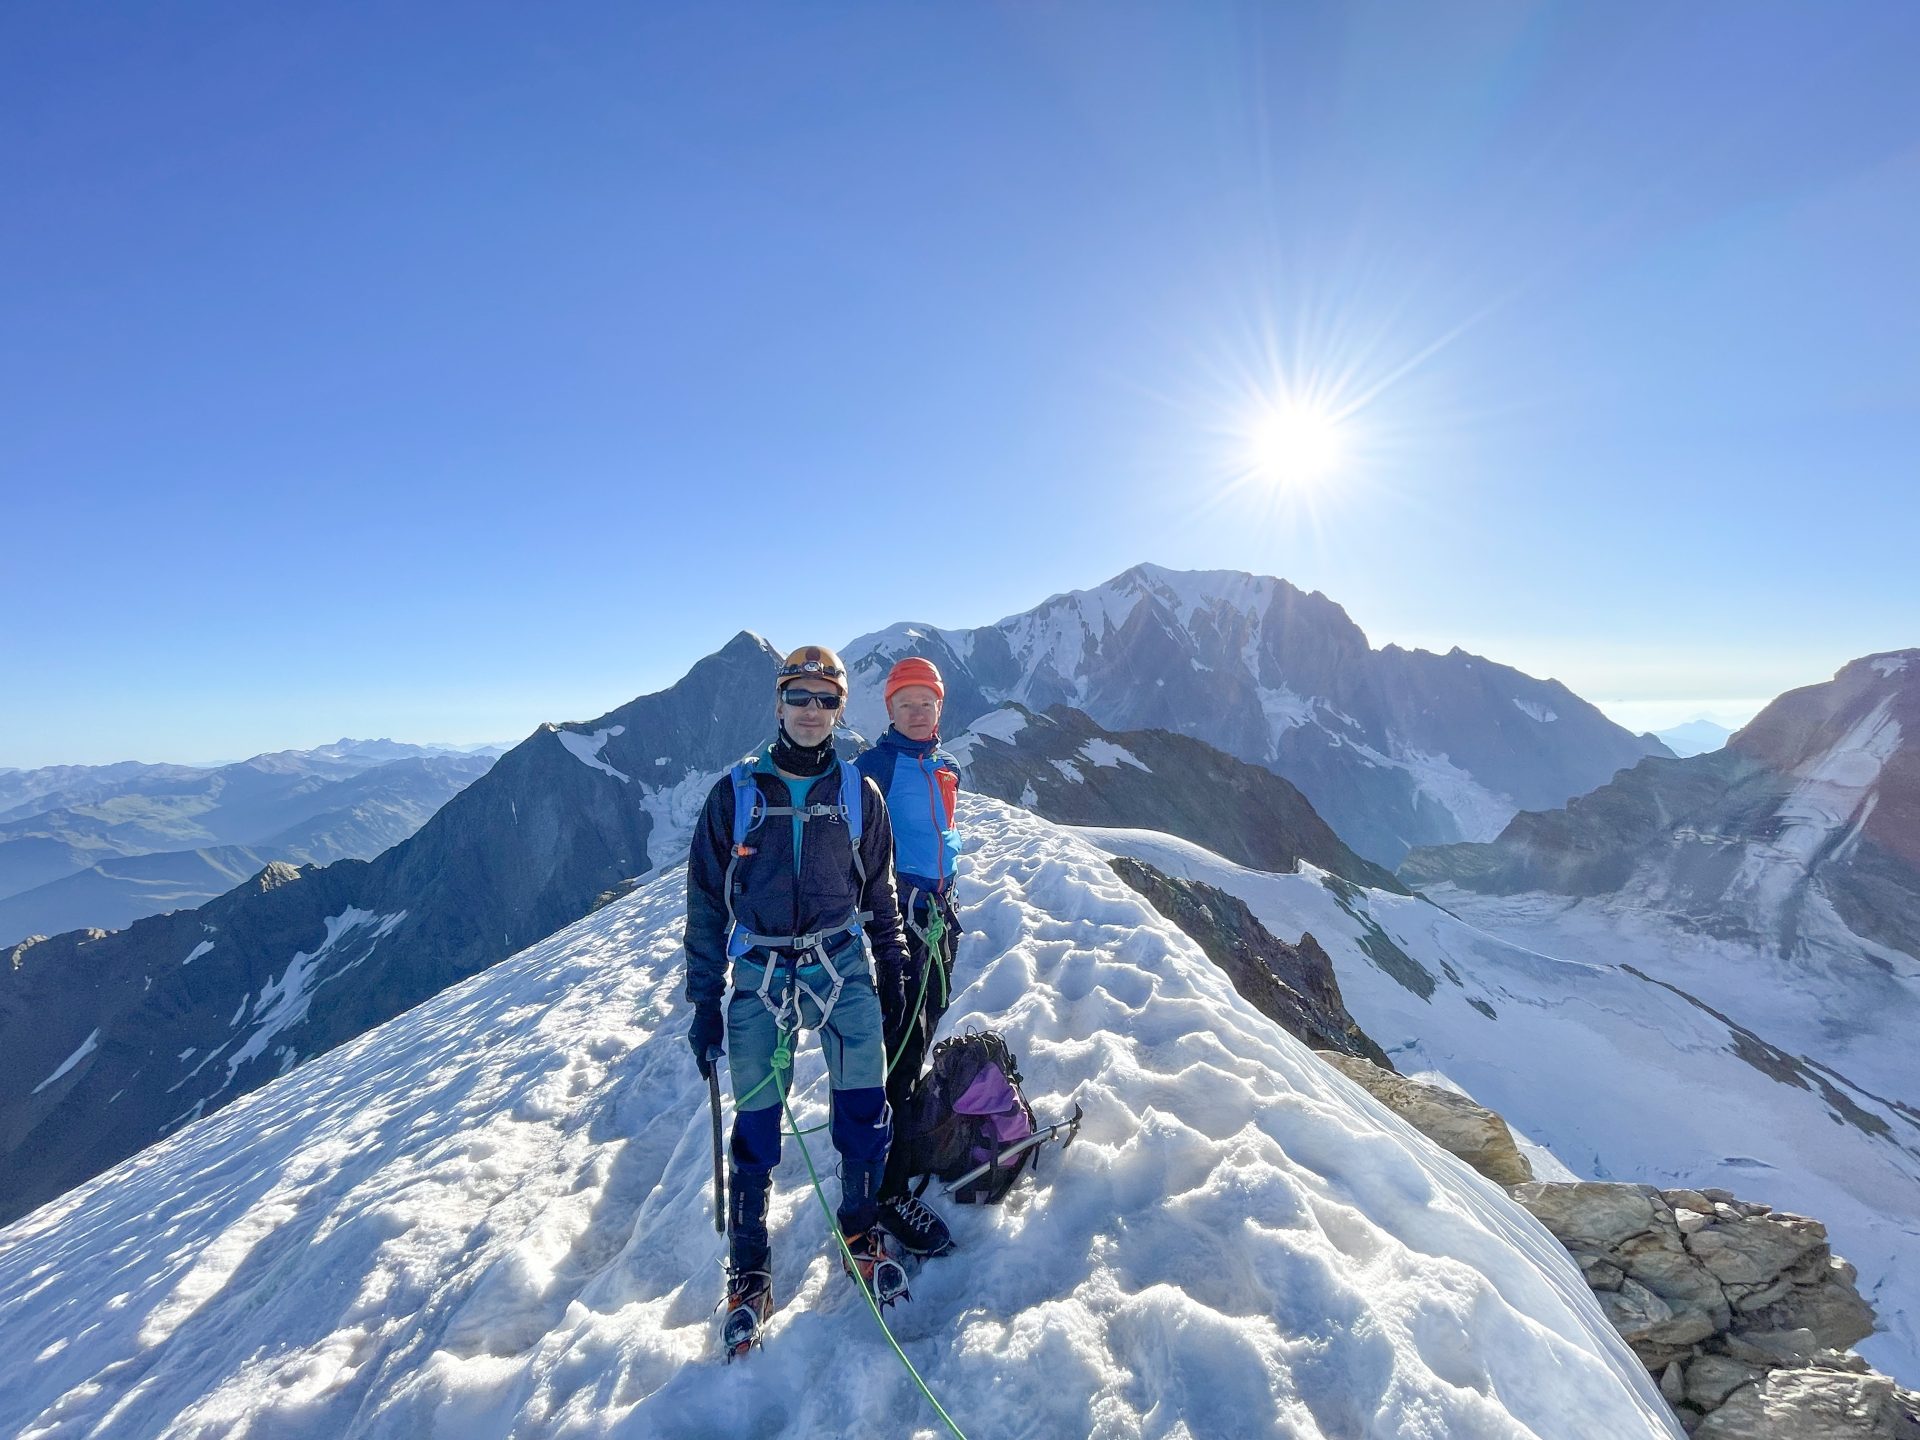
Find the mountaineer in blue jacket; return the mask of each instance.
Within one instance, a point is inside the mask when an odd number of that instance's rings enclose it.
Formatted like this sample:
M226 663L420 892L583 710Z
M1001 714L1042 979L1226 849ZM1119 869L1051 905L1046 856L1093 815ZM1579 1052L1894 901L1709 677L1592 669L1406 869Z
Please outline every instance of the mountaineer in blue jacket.
M896 887L907 936L908 962L904 973L905 1017L900 1045L888 1047L893 1066L885 1084L896 1130L881 1190L880 1222L908 1252L921 1256L942 1255L954 1247L948 1227L934 1211L909 1192L911 1136L902 1132L933 1036L950 1002L955 944L959 931L953 896L955 866L960 846L954 819L960 778L955 758L939 748L939 725L944 702L944 684L936 665L921 657L906 657L892 666L883 691L891 725L879 741L854 761L885 797L893 829Z
M886 1056L905 1027L907 999L902 984L907 954L894 885L892 827L880 791L837 755L832 738L848 691L845 667L829 648L805 647L790 654L776 673L776 738L714 785L692 839L688 865L687 994L696 1009L689 1039L703 1077L709 1073L725 1039L735 1104L728 1207L729 1281L723 1336L731 1357L752 1347L773 1307L767 1214L772 1172L780 1156L782 1093L791 1073L774 1078L775 1049L802 1027L818 1030L831 1086L831 1139L841 1158L841 1195L837 1218L863 1284L883 1303L904 1296L906 1277L876 1221L891 1127L885 1087ZM732 999L722 1012L731 969ZM873 950L871 971L862 938Z

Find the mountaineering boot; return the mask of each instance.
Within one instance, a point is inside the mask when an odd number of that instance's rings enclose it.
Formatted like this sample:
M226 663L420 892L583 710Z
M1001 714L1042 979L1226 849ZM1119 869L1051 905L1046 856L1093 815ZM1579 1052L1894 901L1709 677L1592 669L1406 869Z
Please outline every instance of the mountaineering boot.
M863 1232L847 1236L846 1245L853 1258L850 1266L843 1255L843 1268L862 1283L877 1304L883 1308L910 1297L905 1269L888 1251L884 1233L877 1225Z
M908 1297L906 1271L888 1251L884 1233L876 1222L879 1209L878 1194L884 1171L884 1137L879 1156L869 1159L849 1159L843 1149L841 1171L841 1202L835 1218L852 1259L842 1256L843 1268L858 1278L875 1301L883 1307ZM885 1124L883 1103L879 1108Z
M722 1341L727 1363L745 1355L762 1342L762 1334L774 1308L770 1271L763 1269L728 1268L728 1286L722 1330Z
M766 1171L744 1171L735 1166L730 1172L728 1192L729 1269L747 1270L768 1269L770 1249L767 1216L771 1184L771 1173Z
M729 1363L760 1343L762 1331L773 1310L770 1267L770 1244L766 1223L771 1177L769 1172L744 1172L734 1167L730 1179L728 1205L730 1262L722 1328L722 1343Z
M898 1241L904 1251L916 1257L929 1258L944 1255L953 1249L955 1244L948 1227L939 1215L915 1196L905 1194L897 1199L881 1201L878 1212L879 1223Z

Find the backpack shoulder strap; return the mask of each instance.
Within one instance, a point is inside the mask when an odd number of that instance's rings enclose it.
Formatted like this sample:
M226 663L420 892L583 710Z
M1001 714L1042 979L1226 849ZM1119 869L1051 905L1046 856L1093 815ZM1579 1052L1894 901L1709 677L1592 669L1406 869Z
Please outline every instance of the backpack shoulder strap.
M736 854L752 830L764 816L766 809L765 798L753 777L752 760L744 759L735 764L730 771L733 790L734 804L732 844Z
M864 776L858 767L850 762L843 760L840 767L840 803L843 808L850 835L857 848L863 832Z
M843 759L840 763L840 801L848 831L851 853L861 896L865 895L869 879L862 848L864 812L864 775L851 761Z

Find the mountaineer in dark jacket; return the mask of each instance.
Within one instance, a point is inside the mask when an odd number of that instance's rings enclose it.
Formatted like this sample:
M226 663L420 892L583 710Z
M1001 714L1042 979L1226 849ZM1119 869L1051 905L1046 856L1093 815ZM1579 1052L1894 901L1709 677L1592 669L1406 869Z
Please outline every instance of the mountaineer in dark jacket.
M854 762L886 799L895 838L896 885L907 935L908 961L904 978L907 1011L899 1045L888 1045L893 1064L886 1087L896 1129L881 1190L880 1221L908 1252L921 1256L943 1255L954 1247L949 1229L937 1212L909 1192L912 1102L935 1031L951 999L955 946L960 929L954 903L954 876L960 845L955 819L960 776L956 760L939 746L939 727L944 701L944 683L936 665L920 656L898 660L885 679L883 694L891 724L876 744Z
M736 1354L750 1346L773 1307L767 1213L772 1171L779 1158L783 1092L792 1072L774 1076L774 1053L801 1028L818 1030L831 1085L831 1139L842 1161L838 1220L862 1282L883 1302L904 1295L905 1277L875 1221L891 1130L885 1088L886 1056L906 1022L903 971L907 953L894 885L892 831L881 793L835 754L833 735L848 690L844 665L825 647L805 647L789 656L776 675L776 738L712 788L690 846L686 932L687 994L696 1009L689 1039L704 1077L726 1043L736 1112L730 1147L728 1343ZM736 818L749 822L746 837L736 845ZM732 999L722 1012L731 969ZM870 972L863 937L874 955Z

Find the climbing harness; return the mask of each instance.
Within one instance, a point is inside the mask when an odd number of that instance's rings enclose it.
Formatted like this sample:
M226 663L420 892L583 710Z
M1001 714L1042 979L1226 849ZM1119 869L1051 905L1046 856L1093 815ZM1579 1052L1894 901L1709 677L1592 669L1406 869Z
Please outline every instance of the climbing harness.
M767 952L756 994L780 1028L800 1026L802 993L820 1012L817 1025L824 1027L848 979L833 964L832 954L845 945L829 948L829 942L846 935L856 942L872 912L856 908L843 923L802 934L774 935L748 931L734 910L734 877L740 861L756 852L746 841L758 826L773 817L791 817L804 824L824 818L846 824L860 894L864 895L868 880L860 845L863 833L862 778L854 766L839 760L839 803L771 806L755 780L752 758L737 762L730 770L734 802L730 855L722 886L728 921L727 955L738 965L758 949ZM824 969L829 987L824 995L800 976L801 969ZM777 1002L769 992L783 967L788 981Z

